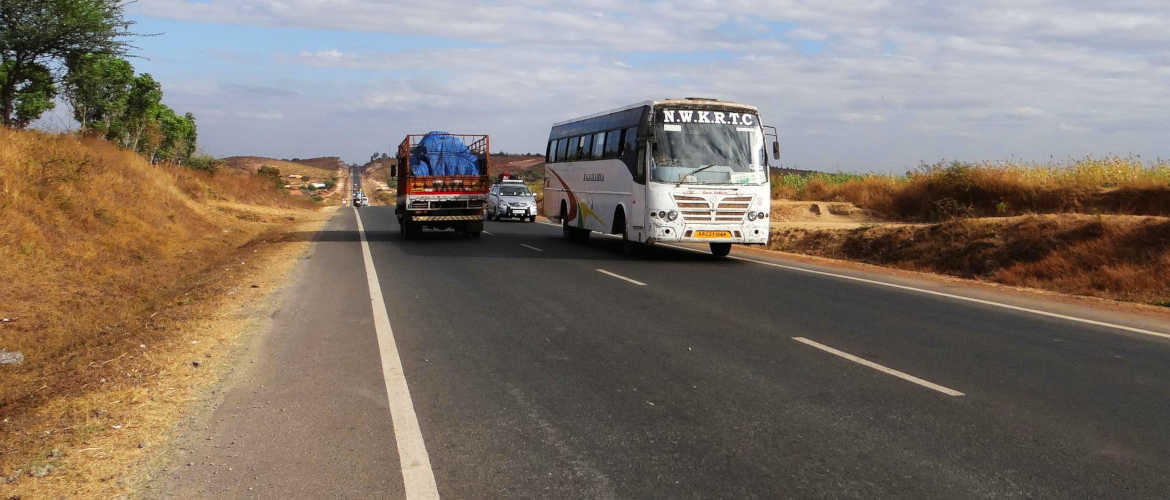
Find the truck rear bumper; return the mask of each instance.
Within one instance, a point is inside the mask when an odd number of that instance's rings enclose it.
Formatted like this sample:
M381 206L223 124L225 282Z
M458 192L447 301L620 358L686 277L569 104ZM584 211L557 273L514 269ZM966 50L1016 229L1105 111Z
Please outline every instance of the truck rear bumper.
M412 215L410 220L422 222L438 222L461 221L483 221L483 215Z

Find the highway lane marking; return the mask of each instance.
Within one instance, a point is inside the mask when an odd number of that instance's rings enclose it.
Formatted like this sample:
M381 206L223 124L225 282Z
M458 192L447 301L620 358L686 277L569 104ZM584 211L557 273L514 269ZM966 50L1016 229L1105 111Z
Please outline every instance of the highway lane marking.
M524 244L519 244L519 246L538 252L543 252L543 250L539 248L530 245Z
M779 264L748 258L733 256L728 258L796 271L845 279L859 282L943 297L1023 312L1075 322L1120 330L1163 338L1170 339L1170 334L1134 327L1076 317L998 302L931 290L846 275Z
M888 367L884 366L820 343L811 340L804 337L793 337L793 340L813 347L845 359L916 384L945 394L949 396L957 397L964 396L964 393L928 381Z
M483 230L482 233L491 236L495 236L495 234L485 230Z
M366 233L358 210L354 209L358 230L361 236L363 260L368 282L371 303L385 384L407 499L438 499L437 486L402 366L372 257Z
M892 283L829 272L803 268L732 255L727 258L788 270L843 279L870 284L942 297L1054 318L1085 324L1167 339L1170 339L1170 333L1161 332L1135 327L1077 317L998 302ZM662 246L694 253L703 254L707 253L695 249L664 243L658 243ZM541 222L546 225L559 227L559 225Z
M646 283L641 282L603 269L597 268L596 271L606 275L626 281L639 286L646 286Z

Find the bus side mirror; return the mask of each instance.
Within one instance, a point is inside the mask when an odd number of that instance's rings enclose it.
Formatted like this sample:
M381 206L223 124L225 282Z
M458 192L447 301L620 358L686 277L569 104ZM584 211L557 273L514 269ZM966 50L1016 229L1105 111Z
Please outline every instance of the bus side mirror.
M773 141L772 145L773 153L773 158L777 160L780 156L780 149L779 142L777 141Z

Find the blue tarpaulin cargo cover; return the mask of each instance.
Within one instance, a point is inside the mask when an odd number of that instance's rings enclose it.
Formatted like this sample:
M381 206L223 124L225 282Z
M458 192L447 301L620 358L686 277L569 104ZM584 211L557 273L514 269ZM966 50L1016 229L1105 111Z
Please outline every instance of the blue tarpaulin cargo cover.
M433 176L480 175L480 159L472 153L460 138L441 131L433 131L427 133L411 153L412 174L419 176Z

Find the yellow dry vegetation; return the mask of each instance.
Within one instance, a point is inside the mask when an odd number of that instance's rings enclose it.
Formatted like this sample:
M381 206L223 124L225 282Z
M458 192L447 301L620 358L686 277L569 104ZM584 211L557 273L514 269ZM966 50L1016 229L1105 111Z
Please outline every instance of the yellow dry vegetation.
M784 227L772 231L770 249L976 279L1003 284L1118 300L1170 306L1170 217L1061 214L987 218L963 218L935 224L874 224L848 229Z
M1137 158L1109 157L1083 159L1061 164L1036 165L1006 162L969 164L956 162L922 167L904 176L842 174L773 175L773 195L777 198L814 201L839 201L850 202L883 217L901 220L945 220L955 218L985 216L1009 216L1039 213L1091 213L1137 215L1170 215L1170 164L1162 162L1149 164Z
M277 168L280 172L282 179L289 183L289 174L307 176L316 181L338 176L338 168L324 168L320 166L263 157L238 156L223 159L229 166L255 173L262 165Z
M319 224L324 216L311 202L291 197L262 176L224 172L211 174L176 166L156 165L101 140L0 128L0 316L0 349L23 352L24 363L0 367L0 497L80 491L109 496L126 490L128 465L159 442L199 377L209 378L210 369L187 373L197 363L213 363L211 347L231 340L228 332L209 323L228 298L258 293L237 281L253 276L256 264L278 258L281 248L288 252L288 232ZM44 478L29 477L30 468L51 465L58 469ZM25 472L9 485L3 476Z

